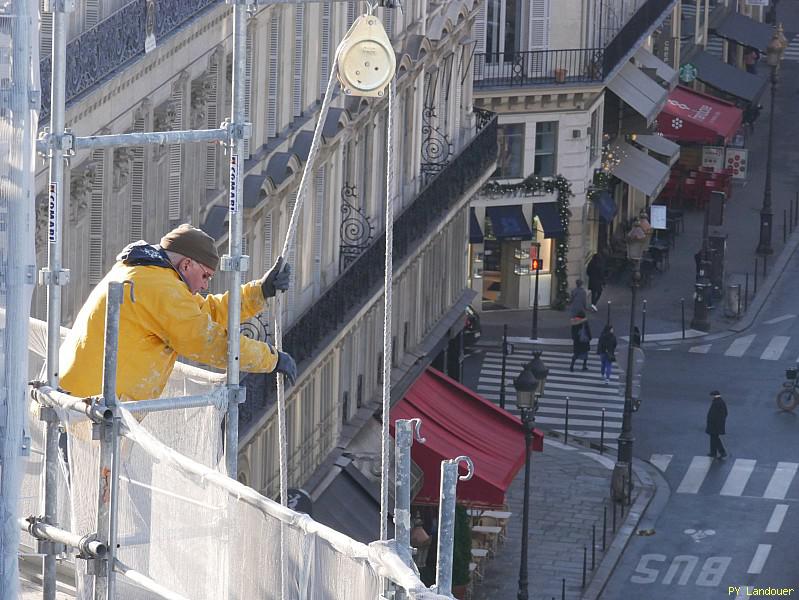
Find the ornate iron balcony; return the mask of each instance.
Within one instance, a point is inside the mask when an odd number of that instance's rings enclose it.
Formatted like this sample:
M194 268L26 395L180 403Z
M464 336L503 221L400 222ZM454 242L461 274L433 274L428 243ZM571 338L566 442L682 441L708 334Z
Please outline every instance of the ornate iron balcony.
M145 54L145 44L148 39L157 43L167 38L185 23L201 14L212 6L219 4L219 0L160 0L150 3L149 12L146 0L133 0L90 29L81 34L67 44L66 85L66 100L68 104L127 65ZM44 121L49 117L50 105L51 55L40 59L40 71L42 94L40 121Z
M603 50L599 48L585 49L549 50L505 53L475 53L474 88L513 87L575 83L598 83L603 81Z
M341 275L294 323L285 333L284 346L299 363L312 358L324 345L383 284L385 247L385 231L349 265ZM442 217L480 178L496 159L497 149L497 122L495 118L485 123L470 143L426 185L410 205L396 218L394 228L393 258L396 264L417 249L418 243ZM274 400L275 392L274 375L248 375L245 379L248 400L240 406L240 426L243 433Z

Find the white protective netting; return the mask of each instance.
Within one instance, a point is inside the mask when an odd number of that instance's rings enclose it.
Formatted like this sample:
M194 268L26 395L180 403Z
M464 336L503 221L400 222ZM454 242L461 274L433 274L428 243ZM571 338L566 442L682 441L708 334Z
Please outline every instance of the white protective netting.
M36 41L36 23L30 11L36 5L24 0L0 2L0 378L0 597L16 598L18 593L18 547L20 539L17 521L21 480L25 466L22 460L25 421L27 320L35 274L34 227L35 221L34 168L36 129L38 110L33 91L38 89L38 53Z
M118 560L181 597L196 599L241 598L280 599L280 528L284 523L288 583L286 600L379 599L381 577L385 577L411 592L411 598L436 599L444 598L425 589L414 571L404 565L390 544L376 542L367 546L290 510L226 476L223 449L224 375L177 363L163 397L205 394L215 400L214 406L132 415L123 409L127 434L120 440L120 474L118 515ZM59 526L82 535L96 531L99 487L99 442L91 439L91 426L83 416L58 410L69 431L68 468L60 456ZM35 414L39 404L31 402L33 450L27 463L21 514L43 514L43 428ZM30 318L30 378L40 379L46 354L46 323ZM93 598L93 578L86 573L87 561L70 559L76 564L78 597ZM157 598L118 574L117 598ZM33 540L24 533L22 545L34 549Z

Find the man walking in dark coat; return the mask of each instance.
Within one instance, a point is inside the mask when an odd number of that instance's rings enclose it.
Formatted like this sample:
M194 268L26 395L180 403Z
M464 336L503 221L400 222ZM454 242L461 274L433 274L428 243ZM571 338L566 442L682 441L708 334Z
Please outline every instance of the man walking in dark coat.
M727 455L725 448L719 436L726 434L725 428L727 413L727 407L721 396L720 392L714 390L710 395L712 399L711 405L707 413L706 432L710 437L710 451L708 456L715 458L724 459Z
M605 263L601 254L595 253L587 265L588 287L591 293L591 309L595 312L598 310L596 305L602 293L605 282Z

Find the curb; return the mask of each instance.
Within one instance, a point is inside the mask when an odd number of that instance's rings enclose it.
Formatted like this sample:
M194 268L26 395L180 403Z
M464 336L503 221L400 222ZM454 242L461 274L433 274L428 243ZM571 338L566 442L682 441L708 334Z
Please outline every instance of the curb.
M789 262L799 246L799 231L791 235L781 252L771 272L750 305L745 315L740 321L729 328L732 332L739 333L747 329L751 326L761 310L766 301L770 296L772 290L781 277Z
M581 596L581 600L595 600L599 598L618 563L629 541L642 519L645 512L658 491L659 487L654 478L650 474L644 463L638 459L633 459L633 468L635 475L639 479L641 488L635 501L630 508L624 521L614 537L608 549L602 558L588 586Z

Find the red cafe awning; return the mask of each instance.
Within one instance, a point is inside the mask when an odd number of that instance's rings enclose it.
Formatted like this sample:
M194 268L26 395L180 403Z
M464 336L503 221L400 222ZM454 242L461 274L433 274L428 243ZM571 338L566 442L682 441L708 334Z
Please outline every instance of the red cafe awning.
M413 501L422 504L438 504L440 489L440 464L442 460L455 458L460 455L470 456L474 464L474 476L470 481L458 481L457 494L458 501L469 505L500 506L505 503L505 493L525 460L523 427L519 419L496 406L437 370L428 368L414 383L401 401L391 409L391 430L393 435L395 420L417 418L422 420L421 432L426 441L423 445L415 441L412 447L412 459L424 472L423 486ZM534 429L533 450L543 449L543 433ZM460 473L466 473L462 464Z
M705 144L724 144L730 141L741 126L742 118L742 111L733 105L717 98L696 92L683 87L678 87L671 91L662 111L657 118L658 130L664 137L680 142L689 142Z

